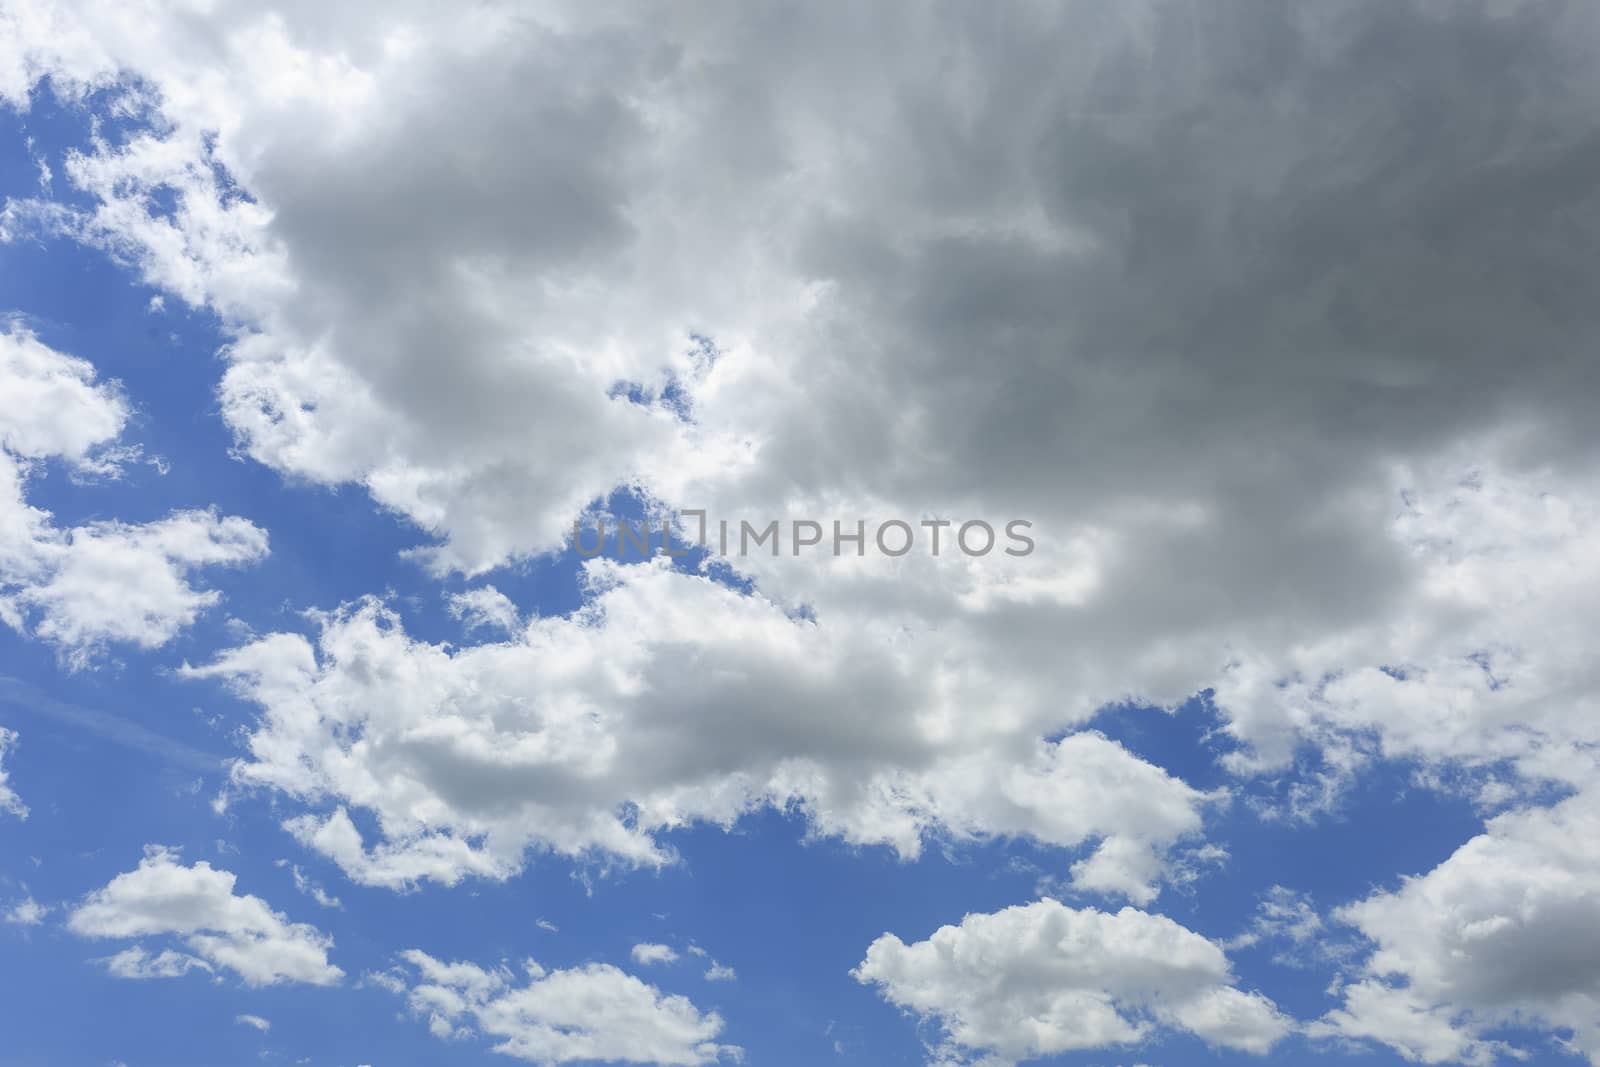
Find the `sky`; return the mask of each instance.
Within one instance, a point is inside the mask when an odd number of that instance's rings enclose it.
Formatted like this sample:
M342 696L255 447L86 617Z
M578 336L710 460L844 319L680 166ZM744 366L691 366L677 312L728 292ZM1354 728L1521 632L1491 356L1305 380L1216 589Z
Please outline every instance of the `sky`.
M818 5L56 3L0 0L0 1066L562 1064L1159 1067L1198 1064L1600 1064L1600 671L1587 638L1600 626L1600 375L1593 239L1600 227L1600 8L1549 2L1190 2ZM650 558L619 548L618 525L650 527Z

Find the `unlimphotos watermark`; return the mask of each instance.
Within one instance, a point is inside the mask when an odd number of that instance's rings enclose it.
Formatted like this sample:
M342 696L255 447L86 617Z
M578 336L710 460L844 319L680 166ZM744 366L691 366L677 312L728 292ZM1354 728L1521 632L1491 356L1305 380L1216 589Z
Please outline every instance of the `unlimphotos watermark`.
M1034 525L1026 519L1012 519L999 526L978 518L957 523L949 519L885 520L869 528L867 520L772 519L764 523L723 519L710 522L704 509L685 509L675 514L698 521L697 547L723 557L765 554L780 556L786 550L793 556L821 554L865 556L870 548L887 557L902 557L918 549L934 556L953 549L968 557L983 557L997 550L1014 557L1029 556L1035 549L1034 539L1026 533ZM668 557L684 557L694 550L688 543L674 543L674 519L664 516L654 527L649 520L615 520L615 537L608 535L607 518L601 515L587 534L581 518L573 523L573 548L583 559L613 554L621 560L633 554L646 559L659 552Z

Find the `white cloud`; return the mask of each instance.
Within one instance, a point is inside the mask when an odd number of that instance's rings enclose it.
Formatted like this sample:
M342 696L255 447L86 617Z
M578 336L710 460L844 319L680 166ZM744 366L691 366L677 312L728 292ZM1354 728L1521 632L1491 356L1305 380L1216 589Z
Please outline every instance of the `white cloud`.
M403 973L397 969L381 972L371 971L365 972L362 976L362 983L380 988L397 995L403 995L407 989L407 982Z
M587 570L596 598L573 618L535 619L515 641L453 649L414 640L382 605L368 601L322 617L316 646L295 634L273 634L184 673L225 678L264 710L233 780L340 807L291 819L289 829L360 882L388 885L512 874L532 843L574 856L594 849L643 865L671 861L652 833L699 820L727 825L757 806L799 803L819 832L917 855L927 834L959 839L1014 834L1065 847L1096 846L1072 871L1082 886L1147 900L1155 896L1167 848L1200 830L1206 797L1096 733L1074 734L1049 743L1020 729L1004 703L1009 681L957 655L958 635L911 644L891 622L825 628L787 616L777 605L662 566L591 563ZM366 842L345 807L375 814L382 842Z
M205 511L187 511L148 524L96 523L73 529L54 557L49 575L10 594L10 604L22 620L33 619L33 634L69 651L73 662L80 665L109 642L123 642L147 649L163 645L221 599L220 592L196 590L190 583L188 572L199 567L252 562L267 555L266 533L246 520Z
M113 447L128 417L129 407L116 386L97 383L90 364L51 350L15 321L0 337L0 621L56 645L70 664L81 668L112 642L150 649L165 643L221 598L219 593L195 588L190 574L201 567L250 563L267 555L267 535L248 521L203 510L180 511L153 522L135 525L107 519L70 528L57 527L50 514L26 503L28 479L44 462L55 458L79 474L109 476L133 453Z
M712 958L707 950L700 946L691 943L687 948L687 952L693 957L707 962L708 966L702 977L708 981L732 981L737 979L736 971L732 967L724 965Z
M176 978L197 969L214 974L212 966L202 959L171 949L164 949L157 953L151 953L141 946L132 946L100 961L106 966L108 973L115 977L134 980Z
M978 1063L999 1067L1070 1051L1113 1047L1141 1042L1164 1028L1184 1030L1215 1046L1263 1054L1294 1028L1266 996L1237 989L1226 956L1216 944L1164 917L1126 908L1114 914L1043 900L989 914L968 914L959 925L942 927L927 940L908 945L892 933L878 937L853 975L858 981L875 986L888 1001L939 1027L943 1039L935 1055L940 1064Z
M21 926L38 926L53 908L41 904L28 895L7 909L4 916L5 922Z
M1504 786L1551 781L1574 785L1592 775L1592 760L1582 753L1599 739L1587 696L1600 680L1594 661L1582 654L1584 633L1597 618L1592 591L1600 588L1600 561L1590 549L1600 525L1600 488L1590 476L1474 469L1457 456L1436 465L1394 472L1398 503L1391 533L1418 564L1414 593L1389 617L1300 644L1286 660L1270 666L1243 649L1223 676L1216 699L1230 709L1233 731L1265 752L1280 751L1296 737L1317 741L1343 761L1336 774L1348 778L1363 762L1344 742L1349 738L1377 738L1375 755L1511 772Z
M9 784L9 776L4 764L9 753L16 747L18 735L15 731L0 726L0 814L7 814L26 819L29 810Z
M137 269L146 281L194 305L210 305L236 333L220 395L223 412L249 455L302 479L362 482L380 502L431 528L455 527L451 515L472 515L441 562L479 569L519 549L531 535L544 545L557 541L569 515L588 501L594 484L616 485L633 477L633 452L667 441L674 418L606 397L619 368L604 360L571 359L581 335L528 345L515 324L536 309L499 306L503 291L470 277L483 266L474 253L464 257L461 277L415 260L440 297L415 307L416 329L391 330L388 297L384 314L345 286L306 286L307 278L291 272L282 227L293 220L268 199L233 197L212 163L246 176L233 150L241 116L231 86L202 102L160 71L204 76L189 61L198 57L165 35L177 27L159 18L117 27L121 43L98 41L53 67L64 87L148 66L163 109L188 110L179 97L197 105L169 130L68 158L67 178L99 203L80 212L44 202L12 202L0 226L14 235L42 225L98 246ZM283 18L271 15L224 31L225 48L273 88L268 95L320 128L328 101L350 108L343 132L362 157L407 152L416 131L431 127L443 138L473 114L477 136L492 144L514 114L477 78L459 88L482 104L458 113L454 104L401 118L413 132L381 131L379 78L346 59L307 53ZM554 259L624 232L603 174L553 147L532 171L510 158L485 163L504 178L519 170L518 189L496 193L498 222L472 240L484 252L515 240L515 258ZM616 128L597 132L602 166L637 122L608 104L590 108L568 80L616 59L602 41L576 52L550 41L537 63L526 63L527 39L483 55L480 32L446 19L434 28L456 39L448 55L424 56L412 45L391 51L392 74L411 83L419 74L407 54L439 73L514 69L537 79L548 108L581 140L588 120ZM414 398L387 396L391 384L406 393L423 384L408 373L381 385L368 376L376 364L352 365L345 358L398 344L414 355L418 344L448 343L463 358L432 388L438 413L403 429L394 421ZM374 249L349 244L363 265L322 263L339 277L354 269L376 280L411 259L407 254L368 259ZM565 202L567 237L525 223L530 192L544 209ZM450 181L455 167L397 170L415 195ZM477 290L490 300L457 319L449 342L435 312ZM94 37L120 19L104 10L57 18ZM526 461L593 432L596 447L556 463ZM479 429L470 443L456 437L458 400L471 400ZM171 189L177 208L170 219L152 214L146 196L159 188ZM549 291L547 301L583 310L588 296ZM498 379L499 404L475 395L488 373ZM359 330L325 334L329 312ZM46 50L74 34L58 27L39 47ZM395 25L390 41L411 37L408 28ZM511 493L498 484L503 475L519 482ZM317 72L303 83L285 71ZM500 28L520 38L517 20Z
M308 924L292 922L257 897L235 893L235 876L201 861L185 868L172 850L149 846L137 869L116 876L103 888L93 891L69 914L68 928L83 937L123 939L172 935L180 939L188 954L166 949L153 956L138 944L107 960L112 973L124 977L174 977L194 968L231 970L251 987L296 981L326 986L338 982L343 972L326 959L333 940Z
M1322 944L1326 952L1326 931L1323 919L1308 896L1280 885L1269 886L1258 905L1257 913L1247 930L1228 941L1225 947L1231 950L1269 944L1288 945L1274 957L1277 962L1292 964L1299 962L1293 952L1312 944Z
M447 598L447 606L453 617L462 620L468 630L489 629L499 630L508 634L514 633L520 625L520 613L511 599L490 584L460 593L450 594Z
M88 362L55 351L42 344L24 324L13 318L0 335L0 446L18 462L58 457L85 473L112 473L121 457L107 448L121 433L131 411L117 384L96 383L95 371Z
M1375 946L1356 981L1343 990L1344 1004L1321 1021L1316 1033L1387 1043L1411 1060L1429 1063L1489 1064L1505 1046L1485 1036L1508 1024L1571 1032L1570 1048L1600 1065L1600 888L1600 791L1590 788L1548 809L1517 810L1491 818L1485 829L1433 870L1339 910L1338 918L1360 930Z
M251 1014L241 1014L235 1017L238 1024L250 1027L264 1033L270 1030L270 1021L260 1016Z
M309 896L321 906L329 908L343 908L342 902L305 874L299 866L281 858L274 864L279 867L289 867L295 887L299 892Z
M440 1037L466 1037L476 1032L496 1041L495 1052L545 1065L597 1061L689 1067L742 1058L739 1048L715 1042L724 1025L717 1013L702 1013L683 996L669 995L610 965L592 964L568 970L547 971L531 961L525 962L526 983L518 985L512 972L504 966L489 970L464 962L444 963L416 949L401 954L417 973L407 995L411 1013L428 1021L431 1032Z
M640 943L634 945L630 952L634 961L641 965L650 965L660 963L674 963L678 958L678 952L668 945L651 943Z

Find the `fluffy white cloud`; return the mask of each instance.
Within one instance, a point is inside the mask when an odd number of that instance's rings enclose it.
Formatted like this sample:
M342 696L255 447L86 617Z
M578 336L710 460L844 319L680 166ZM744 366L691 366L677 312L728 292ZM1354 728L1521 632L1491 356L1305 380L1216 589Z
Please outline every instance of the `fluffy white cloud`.
M0 726L0 812L25 819L29 810L8 783L8 773L4 765L7 755L15 748L18 736L15 731Z
M48 575L13 592L8 603L25 625L31 619L34 634L67 650L77 664L109 642L122 642L148 649L164 644L222 598L220 592L195 589L188 574L198 567L247 563L267 554L266 532L241 517L222 517L211 511L185 511L141 526L108 521L75 528L46 552L51 564Z
M466 962L444 963L416 949L401 954L417 973L408 983L407 1002L413 1014L428 1021L431 1032L440 1037L463 1037L477 1032L497 1041L495 1052L546 1065L580 1062L623 1062L689 1067L743 1058L739 1047L716 1043L724 1022L715 1012L702 1013L683 996L669 995L610 965L594 964L567 970L548 971L530 960L525 963L526 983L518 985L514 974L504 966L488 970Z
M111 642L151 648L164 644L220 599L220 593L195 588L190 574L201 567L247 563L267 555L267 535L247 520L202 510L176 512L163 519L143 524L102 521L70 528L57 527L50 514L26 503L27 478L44 462L56 459L78 474L110 476L130 453L113 446L128 417L129 407L116 386L98 383L90 364L47 348L20 324L12 321L0 336L0 621L55 644L69 663L82 667Z
M639 864L671 860L652 832L699 820L728 824L757 805L800 803L819 832L916 856L926 836L1025 835L1056 846L1096 845L1072 872L1080 885L1145 900L1155 896L1165 851L1201 828L1206 797L1096 733L1079 733L1050 742L1017 728L1007 680L957 656L960 634L913 644L889 621L826 628L788 615L771 602L656 563L630 567L596 560L587 566L594 599L575 617L535 619L515 641L454 649L413 640L383 606L369 601L323 617L316 646L295 634L272 634L185 673L226 678L264 710L233 780L341 807L291 820L290 830L363 882L391 885L513 872L533 843L571 855L596 849ZM369 846L346 807L375 814L382 841Z
M343 972L326 958L333 940L309 924L291 922L257 897L235 893L235 875L201 862L183 867L174 851L151 846L136 869L116 876L104 887L90 893L68 916L68 928L84 937L115 939L176 936L188 950L187 954L168 948L154 954L137 944L106 960L111 973L121 977L175 977L195 968L230 970L251 987L297 981L325 986L338 982Z
M1398 502L1392 534L1417 563L1417 580L1407 604L1383 620L1304 642L1272 667L1250 649L1240 648L1218 687L1217 699L1230 709L1236 734L1257 742L1257 753L1282 753L1293 738L1376 737L1371 754L1480 768L1501 774L1503 786L1522 779L1576 785L1593 775L1593 759L1585 753L1600 737L1593 699L1600 676L1593 659L1582 654L1585 633L1600 622L1593 593L1600 588L1600 559L1591 548L1600 529L1600 484L1589 474L1473 469L1459 454L1437 464L1395 472Z
M509 634L515 632L520 624L520 613L513 601L493 586L488 585L449 595L446 605L452 616L462 621L468 630L495 629Z
M853 975L862 983L876 986L888 1001L940 1027L944 1039L933 1054L940 1064L980 1063L1000 1067L1064 1052L1136 1044L1165 1027L1187 1031L1214 1045L1264 1054L1294 1026L1265 996L1236 989L1227 958L1219 946L1167 918L1127 908L1113 914L1090 908L1076 910L1050 898L988 914L969 914L958 925L942 927L927 940L908 945L892 933L876 939Z
M1323 1019L1316 1033L1384 1042L1416 1062L1486 1064L1506 1046L1483 1035L1503 1025L1532 1026L1570 1033L1570 1049L1600 1065L1600 793L1589 788L1548 809L1517 810L1494 817L1481 833L1428 873L1342 909L1337 917L1355 927L1375 945L1356 981L1343 990L1344 1005Z
M633 946L631 956L636 963L643 965L675 962L678 958L677 951L667 945L651 943L641 943Z
M270 1030L270 1021L260 1016L251 1014L241 1014L235 1017L238 1024L250 1027L264 1033Z
M104 473L113 470L121 454L105 449L121 432L129 416L129 405L115 384L96 383L94 368L86 362L45 347L20 321L10 320L0 337L0 447L20 462L58 456L79 470Z
M108 84L126 70L143 70L155 104L177 121L166 131L72 157L65 176L99 202L85 213L43 203L13 203L2 221L11 234L43 224L105 248L174 296L216 309L237 334L221 391L223 411L250 455L304 479L364 482L376 499L453 538L440 563L477 569L533 544L550 545L595 489L635 478L638 452L663 444L676 422L670 413L609 399L609 387L641 364L634 351L596 360L586 348L600 322L587 320L533 341L519 324L529 316L606 314L593 300L594 273L539 293L520 285L589 252L599 268L630 227L613 199L618 183L605 170L630 155L641 123L631 110L588 90L588 82L649 63L648 48L601 34L585 43L526 33L522 15L485 12L492 29L448 18L412 23L407 15L344 58L304 47L305 28L284 18L220 11L224 67L188 46L183 29L159 16L130 22L110 7L63 12L31 3L18 11L25 62L60 78L63 86ZM443 143L471 130L495 216L471 222L455 268L420 252L411 235L422 214L390 233L390 249L355 241L302 258L282 227L328 229L312 217L332 203L294 214L255 188L235 135L263 120L277 132L247 151L290 187L301 187L308 172L278 151L289 125L342 133L325 161L345 222L377 237L390 223L337 176L386 158L410 157L419 134ZM406 186L396 199L447 197L468 171L446 150L429 166L400 165L388 173ZM403 115L385 98L397 85L466 74L457 99L439 98ZM510 75L543 100L536 125L495 86ZM446 347L457 353L452 371L419 379L411 360ZM491 146L536 130L545 147L532 160ZM480 276L488 256L512 270L520 296ZM427 292L408 325L394 320L392 297ZM170 188L178 208L170 218L152 213L149 195ZM302 273L334 278L365 274L377 285L365 293ZM265 95L223 72L245 62ZM212 164L221 163L254 197L238 197ZM450 244L452 223L423 226ZM479 426L468 441L458 436L463 415ZM579 452L568 442L592 437L594 447ZM526 460L560 451L562 463Z
M733 981L737 979L737 974L734 968L727 966L712 958L707 950L697 945L691 944L687 949L688 953L695 958L707 962L707 968L703 973L703 978L707 981Z

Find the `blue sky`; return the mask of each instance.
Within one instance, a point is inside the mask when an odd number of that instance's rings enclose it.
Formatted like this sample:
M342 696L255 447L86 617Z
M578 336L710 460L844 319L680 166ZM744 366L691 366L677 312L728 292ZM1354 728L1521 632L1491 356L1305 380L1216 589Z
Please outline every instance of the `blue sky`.
M29 43L0 86L0 305L14 350L63 380L92 363L90 406L124 404L126 420L87 451L24 451L25 417L68 438L79 415L0 408L0 437L30 506L63 531L115 520L125 536L197 508L265 530L263 556L173 571L185 587L219 596L166 637L50 636L76 608L0 541L0 658L0 796L0 862L0 1064L503 1064L521 1039L529 1062L837 1064L1562 1063L1600 1062L1595 826L1594 707L1584 628L1596 511L1581 316L1558 284L1526 298L1453 265L1491 251L1521 278L1570 266L1568 229L1523 201L1582 163L1571 85L1529 104L1551 133L1537 152L1445 100L1469 40L1502 90L1530 60L1497 51L1514 30L1365 8L1344 28L1265 14L1256 30L1297 63L1203 49L1191 70L1167 11L1138 32L1078 9L1031 31L934 16L894 72L852 50L888 27L761 15L592 25L575 13L486 42L439 12L389 11L348 26L307 11L216 10L212 45L165 12L125 41L104 12L14 7ZM589 568L562 539L572 523L698 506L735 518L1031 515L1042 547L1034 558L687 559ZM1303 179L1323 149L1236 92L1259 78L1333 128L1367 132L1387 105L1329 99L1373 65L1396 70L1396 133L1352 134L1347 188ZM408 951L483 968L503 998L531 959L579 992L495 1029L511 999L460 1009ZM1461 218L1340 214L1374 187L1528 212L1521 237L1463 206ZM1214 140L1197 142L1159 118L1164 69L1208 97ZM1047 59L1028 39L1062 45L1060 97L1013 108ZM184 954L180 974L129 976L108 960L131 947ZM1516 30L1558 59L1571 28L1527 14ZM478 627L460 595L503 593L514 621ZM1460 176L1455 154L1510 160L1493 189ZM1509 386L1499 321L1531 339L1518 385ZM208 881L202 863L235 879L219 904L173 888ZM789 74L762 75L792 36L810 52ZM235 75L211 47L283 76ZM329 835L342 810L360 836L353 851ZM1450 146L1415 132L1418 115L1455 132ZM829 85L859 94L860 113L841 115ZM1485 300L1499 318L1464 343ZM392 612L364 631L363 597ZM606 1005L643 988L647 1012ZM1216 204L1254 205L1214 227ZM941 40L967 75L946 80Z

